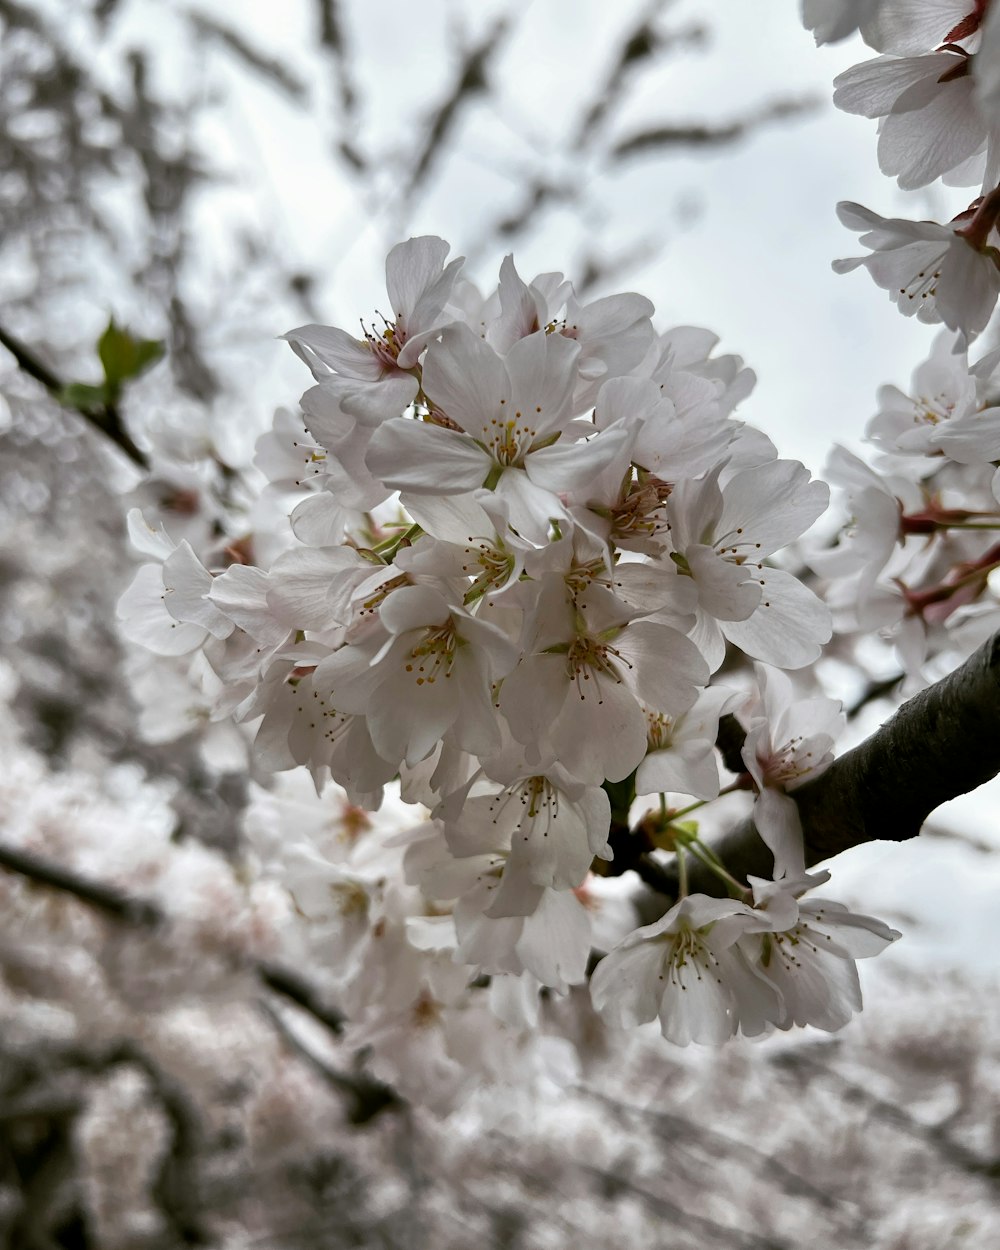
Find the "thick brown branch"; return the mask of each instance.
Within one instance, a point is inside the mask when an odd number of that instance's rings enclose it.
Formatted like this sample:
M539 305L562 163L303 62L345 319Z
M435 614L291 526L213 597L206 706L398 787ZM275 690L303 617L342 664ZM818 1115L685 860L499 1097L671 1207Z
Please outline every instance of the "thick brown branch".
M876 733L832 763L822 775L794 791L804 832L807 865L811 866L855 845L874 840L903 841L918 835L926 818L941 804L982 785L1000 772L1000 631L951 674L910 699ZM748 874L769 877L773 870L773 858L749 818L732 829L714 848L733 875L745 880ZM716 895L725 893L722 883L699 865L691 864L690 889ZM660 892L675 894L677 883L675 866L665 866Z

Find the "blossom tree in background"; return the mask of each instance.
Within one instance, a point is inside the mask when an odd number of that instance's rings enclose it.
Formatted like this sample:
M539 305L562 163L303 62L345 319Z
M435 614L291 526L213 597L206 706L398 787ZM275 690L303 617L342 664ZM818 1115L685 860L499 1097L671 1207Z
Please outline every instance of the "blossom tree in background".
M130 500L129 538L144 560L118 604L121 633L137 647L130 680L161 741L201 719L205 756L253 779L236 881L194 855L208 901L188 902L150 867L158 898L149 899L138 864L110 894L79 861L60 876L30 845L5 851L7 867L108 913L143 935L136 965L113 970L126 999L171 997L171 962L149 974L152 946L163 932L205 951L206 992L233 976L285 997L337 1034L336 1069L314 1038L292 1032L364 1121L400 1101L448 1113L484 1085L528 1090L578 1082L592 1051L654 1021L668 1042L715 1044L808 1026L836 1032L862 1007L856 962L882 953L901 933L828 897L822 861L867 839L913 837L932 808L1000 772L996 569L1000 567L1000 353L978 349L1000 293L1000 173L996 132L1000 18L990 3L871 0L802 9L820 42L859 31L879 56L836 79L835 103L879 121L878 164L906 190L941 180L979 191L947 224L884 217L853 203L837 210L869 253L835 266L866 269L902 312L943 327L909 394L887 386L869 430L875 463L835 448L826 475L845 497L848 521L816 537L831 491L737 415L755 376L706 329L654 327L652 303L633 292L591 299L560 272L526 278L508 255L491 290L475 287L444 239L423 234L394 245L385 261L386 311L360 310L361 332L307 322L284 336L313 379L295 411L281 409L256 449L260 487L214 452L206 460L220 485L210 514L179 521L188 481L166 443L121 418L120 396L160 352L112 323L101 338L102 385L67 388L8 334L20 364L117 444L146 475ZM874 663L875 633L902 671L860 693L855 708L897 686L913 696L887 725L836 758L846 714L826 686L825 656L863 673ZM158 1065L133 1053L125 1058L156 1086ZM167 1207L186 1237L183 1208ZM311 970L319 991L290 970Z

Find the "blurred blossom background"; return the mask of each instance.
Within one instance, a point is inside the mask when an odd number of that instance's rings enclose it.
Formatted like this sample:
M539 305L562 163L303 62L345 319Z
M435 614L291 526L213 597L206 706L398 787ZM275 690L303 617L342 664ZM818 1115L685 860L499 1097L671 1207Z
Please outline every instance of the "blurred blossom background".
M441 1113L400 1105L338 1075L336 1043L229 963L208 920L234 908L226 940L290 961L281 931L282 903L262 884L237 906L246 807L264 802L237 731L177 731L175 707L140 707L142 674L116 634L115 603L136 567L123 530L126 510L157 496L193 534L201 523L199 463L214 456L236 471L227 505L252 517L281 501L253 499L253 447L279 405L293 406L310 378L279 335L307 321L354 328L384 306L384 254L408 235L441 234L484 287L512 251L522 276L562 269L588 298L635 289L655 301L657 326L705 325L757 372L759 385L739 413L818 475L833 440L857 450L880 383L906 385L934 330L903 319L863 275L836 278L829 262L857 248L833 213L837 199L857 200L886 215L903 210L903 194L877 172L873 125L832 110L830 79L866 54L858 42L816 50L792 0L774 3L449 0L386 7L357 0L0 0L0 331L64 384L99 380L96 343L110 320L166 345L165 359L127 391L122 418L140 446L155 445L178 466L172 480L143 482L133 464L0 347L0 843L181 906L199 964L93 906L0 869L0 1242L16 1250L137 1247L562 1246L945 1249L1000 1244L1000 1034L995 960L1000 823L990 794L941 808L920 845L860 847L836 867L837 897L904 929L906 938L869 969L867 1012L834 1039L815 1032L687 1053L645 1034L617 1048L579 1036L580 1070L560 1070L531 1097L486 1090ZM934 188L906 197L909 216L951 215ZM571 998L560 1006L564 1034L586 1027ZM877 700L853 730L860 737L888 714Z

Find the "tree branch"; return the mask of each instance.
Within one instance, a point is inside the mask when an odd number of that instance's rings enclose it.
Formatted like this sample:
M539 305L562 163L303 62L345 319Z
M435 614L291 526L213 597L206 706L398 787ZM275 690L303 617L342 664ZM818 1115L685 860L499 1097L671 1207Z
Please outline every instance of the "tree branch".
M823 774L792 792L802 823L808 867L851 847L873 840L905 841L918 835L927 816L943 803L978 787L1000 773L1000 630L955 671L904 703L890 720L863 742L833 762ZM744 881L749 874L770 877L774 860L750 818L745 819L713 846L730 872ZM699 864L691 863L690 890L715 895L724 894L723 883ZM675 864L664 865L659 891L676 897L678 881Z
M134 442L122 422L120 414L114 404L106 404L98 409L71 408L122 450L137 467L149 471L150 465L148 457ZM23 343L0 326L0 343L14 358L20 370L40 383L58 403L63 404L64 382L51 370Z
M151 929L167 923L167 917L158 905L149 900L134 897L119 889L52 863L39 856L0 843L0 868L17 874L39 885L74 897L107 918L134 928ZM249 959L248 965L264 987L309 1014L336 1036L342 1032L345 1020L338 1011L323 1001L316 989L295 971L270 961ZM336 1085L350 1100L349 1117L352 1123L365 1123L385 1109L402 1107L403 1101L390 1087L362 1072L337 1075Z

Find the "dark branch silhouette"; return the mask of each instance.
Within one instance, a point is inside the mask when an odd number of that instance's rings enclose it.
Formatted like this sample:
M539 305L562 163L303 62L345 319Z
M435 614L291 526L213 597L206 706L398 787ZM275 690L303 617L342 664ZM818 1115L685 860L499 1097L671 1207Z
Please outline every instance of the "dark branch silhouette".
M815 865L849 848L873 840L905 841L918 835L926 818L941 804L979 787L1000 772L1000 631L952 673L913 697L869 738L833 762L823 774L792 792L802 822L807 866ZM774 860L750 818L746 818L713 847L731 873L744 881L750 875L770 877ZM715 895L725 894L724 883L697 863L690 864L690 890ZM676 864L663 866L654 888L673 897L678 889ZM646 872L643 879L651 885L653 873Z

